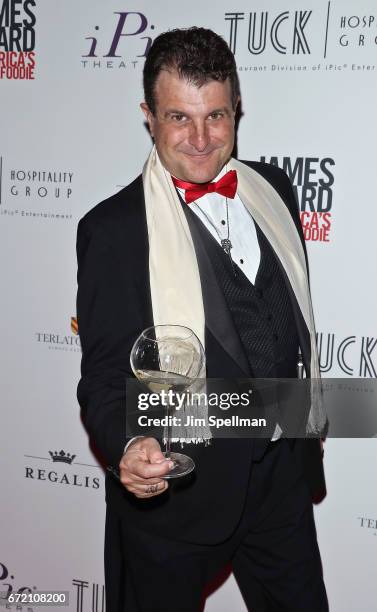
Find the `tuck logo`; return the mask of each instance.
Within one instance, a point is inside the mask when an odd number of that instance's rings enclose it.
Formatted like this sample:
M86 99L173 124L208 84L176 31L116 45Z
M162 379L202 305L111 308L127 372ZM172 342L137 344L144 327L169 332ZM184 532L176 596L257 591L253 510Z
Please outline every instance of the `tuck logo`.
M30 80L34 79L35 59L35 44L36 40L35 31L36 17L33 9L36 5L35 0L0 0L0 79L15 79Z
M75 612L105 612L106 606L104 585L100 585L99 583L91 583L85 580L74 578L72 582L76 592L75 594L76 604Z
M322 373L329 372L335 367L339 367L343 372L349 376L354 376L364 378L377 378L377 363L375 351L377 344L377 338L366 336L358 337L354 335L343 337L339 337L333 333L321 333L317 333L317 340L320 368Z
M305 30L312 14L312 10L302 10L290 11L286 10L277 14L266 11L258 12L250 12L247 18L244 12L237 12L225 13L225 21L229 22L229 46L233 53L237 53L238 48L245 48L254 56L262 54L271 45L273 50L282 55L290 54L295 55L311 53Z

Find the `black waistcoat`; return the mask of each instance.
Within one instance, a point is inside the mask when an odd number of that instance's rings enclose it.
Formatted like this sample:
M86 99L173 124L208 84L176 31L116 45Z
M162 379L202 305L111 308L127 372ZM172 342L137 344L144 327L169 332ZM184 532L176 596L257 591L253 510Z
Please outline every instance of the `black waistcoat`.
M277 377L295 377L298 348L298 339L293 311L286 284L275 254L260 228L256 225L257 235L261 254L260 265L253 285L235 262L233 267L228 256L197 216L186 206L186 213L195 224L209 256L219 285L222 290L249 363L251 376L258 378Z

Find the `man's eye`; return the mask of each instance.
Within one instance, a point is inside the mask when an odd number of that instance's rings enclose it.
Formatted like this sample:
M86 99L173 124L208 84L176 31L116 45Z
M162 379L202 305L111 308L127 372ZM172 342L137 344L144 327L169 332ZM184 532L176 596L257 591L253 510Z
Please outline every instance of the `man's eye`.
M172 120L176 122L181 122L185 119L185 115L181 114L175 114L177 115L172 115Z
M224 116L222 112L213 112L215 113L211 113L210 118L213 119L217 120L218 119L222 118Z

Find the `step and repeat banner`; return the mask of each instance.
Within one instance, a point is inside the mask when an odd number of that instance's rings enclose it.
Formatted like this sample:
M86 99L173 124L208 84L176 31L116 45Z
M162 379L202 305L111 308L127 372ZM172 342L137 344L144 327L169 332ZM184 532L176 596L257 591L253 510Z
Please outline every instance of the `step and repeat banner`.
M207 8L197 0L186 5L168 0L0 0L0 225L1 281L1 458L0 591L16 592L21 589L69 591L72 612L105 612L103 579L104 475L93 454L80 419L76 395L81 353L75 308L76 288L75 238L78 219L102 199L119 190L139 174L152 144L140 108L143 61L154 38L166 29L196 25L212 28L226 39L237 59L242 95L242 114L238 134L238 158L266 161L284 168L295 186L308 249L322 373L324 377L375 378L377 370L376 289L376 204L377 0L221 0ZM374 611L377 595L374 569L377 557L377 493L375 485L376 440L327 440L325 450L328 496L316 509L316 523L332 612ZM207 611L246 610L232 575L206 602ZM32 604L11 608L31 612ZM360 401L355 391L355 412Z

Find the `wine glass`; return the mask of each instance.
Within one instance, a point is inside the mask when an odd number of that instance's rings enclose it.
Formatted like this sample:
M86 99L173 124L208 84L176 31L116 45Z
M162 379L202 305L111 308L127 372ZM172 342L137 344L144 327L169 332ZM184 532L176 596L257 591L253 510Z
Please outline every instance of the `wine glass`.
M137 339L132 348L130 358L131 367L136 377L142 382L153 392L169 391L173 389L173 393L184 392L201 375L205 357L203 346L198 338L190 328L179 325L157 325L144 330ZM174 466L164 478L176 478L190 473L195 467L194 461L189 457L181 453L171 452L171 435L172 431L170 415L174 408L168 401L166 412L168 424L166 430L164 457L173 462Z

